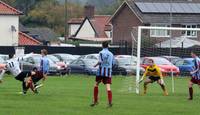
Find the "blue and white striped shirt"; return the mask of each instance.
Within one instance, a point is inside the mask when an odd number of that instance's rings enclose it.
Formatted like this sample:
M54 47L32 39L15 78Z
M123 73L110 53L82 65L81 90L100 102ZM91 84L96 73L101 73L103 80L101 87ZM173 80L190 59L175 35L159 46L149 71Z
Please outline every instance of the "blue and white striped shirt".
M195 59L194 57L194 70L197 70L198 68L198 71L192 75L192 77L198 80L200 80L200 60L197 56Z
M109 48L104 48L103 50L99 52L99 63L100 63L99 67L97 71L97 76L106 77L112 77L112 66L114 63L114 57L112 53L107 49Z

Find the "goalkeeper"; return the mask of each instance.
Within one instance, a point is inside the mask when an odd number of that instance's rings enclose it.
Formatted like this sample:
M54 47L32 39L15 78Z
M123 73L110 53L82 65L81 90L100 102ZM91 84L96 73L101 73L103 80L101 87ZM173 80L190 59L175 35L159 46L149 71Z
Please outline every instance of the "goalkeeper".
M162 74L162 72L161 72L159 67L156 65L152 59L149 59L148 62L149 66L147 66L147 67L144 74L143 75L139 82L140 83L147 77L145 76L149 76L144 82L144 94L148 93L147 92L147 85L150 83L154 83L156 81L161 87L163 91L165 96L169 95L168 94L167 90L166 89Z

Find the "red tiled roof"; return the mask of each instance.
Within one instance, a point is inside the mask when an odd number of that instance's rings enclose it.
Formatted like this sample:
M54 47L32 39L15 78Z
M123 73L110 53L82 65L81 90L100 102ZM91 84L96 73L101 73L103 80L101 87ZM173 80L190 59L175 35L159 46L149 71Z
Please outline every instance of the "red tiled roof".
M68 24L81 24L84 20L84 18L71 18L68 22Z
M95 15L93 19L90 19L91 22L94 28L97 33L99 38L107 38L107 36L104 30L105 30L106 25L110 24L109 23L110 16L106 15Z
M42 43L40 42L28 35L24 33L20 32L19 33L19 45L39 45Z
M0 2L0 15L20 15L23 13L21 12L16 9L1 1Z

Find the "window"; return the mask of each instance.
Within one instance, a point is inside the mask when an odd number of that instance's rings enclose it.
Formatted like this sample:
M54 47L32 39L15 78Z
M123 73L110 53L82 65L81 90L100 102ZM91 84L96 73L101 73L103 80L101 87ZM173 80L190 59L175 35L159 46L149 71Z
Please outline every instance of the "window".
M197 31L183 31L183 33L181 33L187 37L190 37L197 38ZM197 28L197 25L182 25L182 27L187 28Z
M150 30L150 37L169 37L170 35L170 31L168 30L158 30L154 29L156 30ZM169 25L165 24L151 24L151 26L160 27L169 27Z

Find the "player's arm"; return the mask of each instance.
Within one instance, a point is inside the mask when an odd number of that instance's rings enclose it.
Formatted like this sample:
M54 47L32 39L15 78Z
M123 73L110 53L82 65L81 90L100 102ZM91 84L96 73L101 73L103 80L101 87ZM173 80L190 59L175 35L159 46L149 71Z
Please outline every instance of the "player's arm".
M18 61L22 61L26 58L30 57L34 54L32 53L28 53L30 54L26 54L26 55L22 57L18 57L17 59Z
M200 65L196 59L195 60L195 64L196 62L197 66L196 70L189 72L192 74L193 74L199 71L200 70L199 65Z
M145 70L145 71L139 82L140 84L146 77L148 72L148 68L149 68L148 66Z
M96 67L101 64L102 59L102 55L103 54L99 53L99 57L98 62L93 66Z

